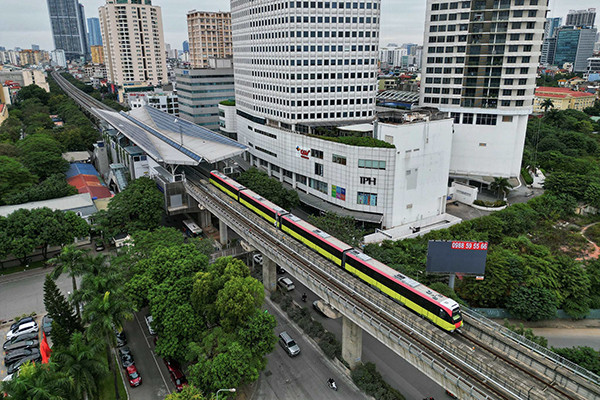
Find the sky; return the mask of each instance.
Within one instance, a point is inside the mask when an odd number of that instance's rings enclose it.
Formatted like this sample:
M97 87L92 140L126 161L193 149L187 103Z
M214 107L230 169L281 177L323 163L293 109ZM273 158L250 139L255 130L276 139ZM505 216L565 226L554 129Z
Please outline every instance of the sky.
M44 50L54 50L46 0L0 0L0 45L10 49L16 47L31 48L31 44L37 44ZM426 0L382 0L381 13L381 38L380 45L384 46L390 43L422 43ZM193 9L209 11L229 11L229 0L153 0L153 4L161 6L162 10L165 42L171 44L172 48L181 49L183 40L187 40L187 29L186 16L187 12ZM584 9L596 7L600 14L600 4L598 0L550 0L550 10L549 17L560 16L564 18L570 9ZM79 0L85 7L86 18L98 17L98 7L105 4L105 0ZM600 19L600 15L596 18L597 26Z

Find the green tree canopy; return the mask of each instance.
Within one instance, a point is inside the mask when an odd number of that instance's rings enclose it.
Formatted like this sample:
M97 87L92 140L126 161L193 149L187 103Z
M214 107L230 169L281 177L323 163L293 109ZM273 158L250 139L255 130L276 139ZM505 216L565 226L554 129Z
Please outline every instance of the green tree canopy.
M365 233L363 230L356 227L356 222L353 217L347 216L341 216L331 212L327 212L323 215L319 216L310 215L308 221L316 226L320 229L328 233L346 243L354 247L358 247Z
M289 190L284 188L280 181L269 177L268 174L255 168L250 168L250 169L242 173L238 180L241 184L272 202L285 209L290 210L299 205L299 197L297 192L291 189Z
M541 320L554 319L556 315L556 297L550 290L538 287L533 287L521 286L512 291L507 301L506 308L513 316L530 321L537 321Z
M54 174L62 174L66 172L69 166L68 162L62 158L62 149L60 143L50 136L43 134L35 134L27 137L16 144L20 152L20 158L23 163L30 171L41 179L45 179Z
M0 204L6 203L6 199L17 195L21 192L29 188L37 182L37 177L32 174L24 165L15 158L4 156L0 156Z
M6 382L0 382L0 393L6 393L10 399L61 400L71 400L74 395L74 381L72 377L63 372L58 371L55 364L28 363L20 367L18 376Z

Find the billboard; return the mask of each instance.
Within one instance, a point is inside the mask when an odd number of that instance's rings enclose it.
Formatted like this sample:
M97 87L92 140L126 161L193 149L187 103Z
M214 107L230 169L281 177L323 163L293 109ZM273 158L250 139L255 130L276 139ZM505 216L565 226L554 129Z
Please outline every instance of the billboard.
M458 241L429 241L428 245L427 262L426 271L429 273L459 273L473 275L484 275L487 254L488 242Z

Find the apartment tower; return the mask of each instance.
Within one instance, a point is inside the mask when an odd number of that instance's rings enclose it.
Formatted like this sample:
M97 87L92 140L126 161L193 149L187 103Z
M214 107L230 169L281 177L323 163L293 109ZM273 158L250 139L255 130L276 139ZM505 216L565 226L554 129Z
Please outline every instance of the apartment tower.
M479 0L465 1L427 0L420 99L420 106L433 106L450 113L454 120L454 129L450 173L454 176L486 181L491 177L518 177L520 170L528 117L532 113L537 66L539 62L547 8L547 0Z
M584 27L593 27L594 25L596 14L596 8L590 8L586 10L570 10L566 18L565 26Z
M193 68L205 68L209 67L208 58L227 58L232 56L231 17L231 13L227 12L212 12L191 10L187 15L190 61Z
M89 52L85 24L84 7L75 0L47 0L48 7L55 49L64 49L66 60L77 60L87 56Z
M167 70L161 11L159 6L153 6L151 0L106 0L106 5L99 7L100 22L104 52L104 57L109 81L119 86L152 85L156 86L167 83Z

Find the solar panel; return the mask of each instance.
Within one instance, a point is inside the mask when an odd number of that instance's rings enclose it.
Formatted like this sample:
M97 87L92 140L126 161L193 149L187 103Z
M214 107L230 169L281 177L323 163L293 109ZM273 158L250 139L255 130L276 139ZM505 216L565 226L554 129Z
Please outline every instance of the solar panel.
M175 133L180 133L182 130L185 135L199 138L205 140L233 146L239 148L245 149L246 146L208 129L185 120L174 116L149 106L145 106L144 109L152 119L158 128L164 130L168 130Z

